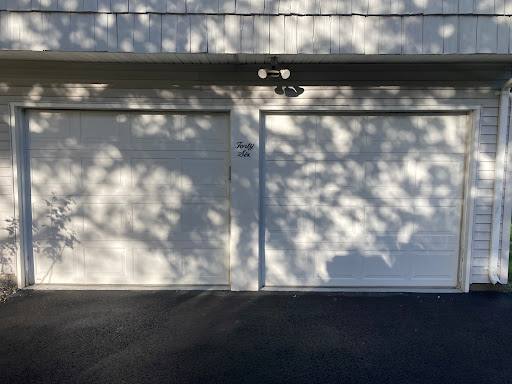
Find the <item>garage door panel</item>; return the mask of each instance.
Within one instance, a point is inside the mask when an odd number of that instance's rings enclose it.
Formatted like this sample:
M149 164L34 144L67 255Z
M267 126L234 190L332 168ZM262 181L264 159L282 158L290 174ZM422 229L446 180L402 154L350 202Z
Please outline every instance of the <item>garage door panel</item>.
M409 162L403 161L391 161L379 160L377 161L366 161L364 166L365 172L365 185L368 187L398 187L405 186L408 181L408 168Z
M29 113L30 145L27 152L31 159L31 189L34 249L41 249L34 257L36 282L70 284L158 284L175 285L229 284L229 136L228 115L196 113L171 113L42 111ZM51 251L62 255L63 259L53 264L42 257Z
M457 275L456 273L457 269L457 259L454 254L454 252L418 252L413 255L412 267L412 280L427 280L431 279L444 280L450 280L454 284L456 283ZM451 264L449 268L445 268L447 263Z
M127 213L126 205L121 203L94 203L90 202L83 205L84 219L84 232L90 232L95 231L102 233L120 234L127 230L127 226L129 218Z
M390 205L374 206L370 205L364 207L364 233L377 233L381 234L386 233L396 233L404 231L408 229L412 231L413 223L412 208L408 205L401 205L403 206L395 205L396 206Z
M64 277L70 275L76 275L77 272L76 267L75 257L79 257L73 248L56 247L54 243L50 241L39 241L37 246L34 248L35 270L36 275L40 280L42 282L52 282L52 277L63 275Z
M460 210L461 208L459 204L451 206L437 206L433 205L423 206L414 206L414 231L419 234L430 233L458 233L459 231L458 227L460 222Z
M348 160L344 161L316 161L314 164L314 178L315 182L314 187L319 192L326 191L338 191L342 189L351 188L355 189L359 187L363 168L359 163L353 160Z
M313 184L312 165L308 164L300 160L273 160L266 163L266 170L267 174L272 176L266 186L266 196L274 197L295 196L303 196L311 194L310 190Z
M422 189L428 188L430 190L437 188L447 189L451 192L458 189L462 182L464 164L462 157L459 161L444 161L440 160L434 161L425 161L417 164L415 174L416 172L416 177L415 184L417 188Z
M30 161L32 169L32 182L34 186L43 186L48 185L69 187L76 183L73 171L73 164L77 164L77 159L66 157L61 158L55 157L31 157Z
M403 252L382 251L384 250L376 251L364 251L362 259L363 261L363 270L362 279L390 279L405 280L408 268L407 267L408 261L407 253Z
M94 190L95 193L104 195L114 193L119 190L124 186L122 175L122 169L123 167L121 159L103 158L83 158L81 162L82 170L82 185L85 190L90 189Z
M182 115L152 113L140 113L131 115L131 133L132 143L148 147L146 149L153 149L153 141L159 142L166 141L174 142L183 140Z
M125 247L85 247L85 270L87 275L93 274L116 275L125 275L126 256L127 250Z
M68 145L75 145L79 142L80 130L79 114L75 113L51 111L28 112L28 130L30 135L29 146L30 149L44 148L52 146L58 148L59 144L63 146Z
M268 205L265 218L266 222L266 227L268 232L305 232L305 223L307 212L307 205Z
M225 139L228 135L227 128L228 126L227 115L208 115L190 114L183 116L183 140L186 142L200 144L198 143L227 144Z
M139 279L146 283L156 283L161 282L163 278L166 278L175 280L182 277L182 258L179 252L179 249L173 248L139 248L135 247L133 250L134 279Z
M307 252L305 251L290 249L274 249L266 251L265 266L265 275L269 282L274 285L280 285L284 286L291 285L300 285L306 278L306 266Z
M172 232L176 231L176 222L177 206L173 205L156 203L138 203L132 205L133 215L132 229L134 233L139 233L151 240L151 239L166 240Z
M110 112L89 112L80 112L81 137L82 141L85 145L99 143L121 143L122 123L127 121L127 116L123 114L119 114Z
M179 160L171 158L167 159L155 158L131 158L131 187L142 191L155 192L155 189L159 191L165 188L174 189L178 190L179 186Z
M216 284L224 284L228 282L228 259L225 248L185 248L182 249L183 265L183 275L185 279L192 279L197 278L197 280L206 279L211 282L215 281Z
M265 195L264 202L265 248L265 285L296 286L390 286L394 287L425 286L452 287L456 285L462 207L465 140L465 116L393 114L369 116L342 116L317 114L309 116L273 116L265 122L267 138L280 145L265 145ZM355 142L348 152L331 152L319 143L337 139ZM417 254L448 255L418 260ZM422 268L430 278L414 278ZM444 144L438 141L440 135L447 135L451 138ZM350 136L357 131L362 142ZM423 263L435 264L427 269Z
M466 129L465 125L466 121L466 116L420 116L418 119L418 128L414 133L414 137L418 144L430 147L435 146L439 146L442 148L446 148L446 152L451 153L464 153L465 149L464 146L466 133Z
M374 116L363 119L363 129L366 140L366 145L379 149L379 152L386 152L391 150L395 146L409 145L413 140L412 132L414 132L417 125L418 118L415 116Z
M314 259L314 270L313 279L319 279L323 281L340 280L352 280L360 278L363 270L363 264L360 252L356 250L333 250L331 251L320 251L312 252ZM349 284L349 281L344 282Z
M357 152L361 147L363 142L361 133L362 129L361 122L361 118L349 116L330 115L326 116L317 116L316 133L316 146L317 150L329 152Z
M355 207L333 206L323 206L319 205L314 207L314 234L321 236L327 236L332 235L348 237L357 235L360 231L360 226L362 222L362 210Z
M192 188L195 186L213 186L226 185L228 175L225 171L226 159L211 158L207 159L182 159L181 172L182 183L184 188Z

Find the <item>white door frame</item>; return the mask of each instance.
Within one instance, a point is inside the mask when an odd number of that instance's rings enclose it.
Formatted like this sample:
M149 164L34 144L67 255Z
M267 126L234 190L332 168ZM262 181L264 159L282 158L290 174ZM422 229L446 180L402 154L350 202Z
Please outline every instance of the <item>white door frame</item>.
M13 183L15 218L21 224L15 239L17 246L16 258L17 264L17 281L20 288L28 286L32 256L30 220L20 220L30 218L30 194L28 175L23 169L28 166L25 151L27 139L24 114L27 109L91 110L158 111L209 112L224 112L230 114L230 144L232 172L231 192L241 170L250 170L254 178L250 198L230 194L230 274L232 290L255 290L262 288L263 278L262 262L264 253L264 238L261 233L264 222L262 200L263 194L261 180L264 176L260 171L263 152L261 140L263 115L268 113L291 112L333 112L338 113L405 112L409 113L442 112L466 112L470 118L468 132L465 168L463 211L459 268L459 279L458 290L468 292L470 281L476 191L478 151L477 147L480 128L481 105L459 105L407 107L403 106L367 106L363 107L339 106L286 106L267 107L249 106L223 106L199 105L189 106L166 104L140 104L128 105L121 103L80 103L10 102L10 116L11 144L13 164ZM256 143L256 153L249 166L237 168L233 161L235 155L233 149L238 140L250 140ZM254 244L249 244L242 255L234 242L233 234L239 235L255 229L259 228L259 237ZM248 112L257 123L253 126L243 126L243 118ZM242 217L241 207L250 200L250 215Z
M308 106L307 108L301 107L270 107L260 109L260 167L260 230L259 243L260 253L260 289L269 290L345 291L399 291L438 292L445 291L449 292L456 291L469 292L471 273L472 247L473 238L475 203L477 192L478 138L480 134L480 119L482 106L478 105L449 105L445 106L421 106L417 107L411 106L404 107L400 106L370 106L360 107L356 106L322 107ZM353 114L388 113L466 113L468 117L466 137L466 149L464 166L463 197L463 209L462 213L459 255L458 281L456 290L444 289L414 288L409 289L381 288L290 288L265 288L265 271L264 267L265 259L265 228L264 205L265 170L264 165L265 130L264 123L266 114L281 113L290 113L288 112L303 113L336 113L340 114L347 113Z
M20 289L35 283L31 220L30 177L29 163L26 153L28 138L26 112L33 109L56 110L97 111L124 111L128 112L143 111L184 112L213 112L231 114L231 108L222 107L194 106L176 106L168 104L148 104L129 106L125 104L115 103L108 104L104 103L84 103L78 104L38 102L11 102L9 106L10 116L10 128L11 146L14 206L14 221L20 224L15 233L16 255L16 266L17 284ZM173 286L172 289L180 289L180 286ZM231 186L229 197L231 207ZM231 144L228 150L231 155ZM231 254L228 261L231 265ZM210 289L206 286L201 289ZM231 250L228 243L229 252ZM194 287L184 288L189 289Z

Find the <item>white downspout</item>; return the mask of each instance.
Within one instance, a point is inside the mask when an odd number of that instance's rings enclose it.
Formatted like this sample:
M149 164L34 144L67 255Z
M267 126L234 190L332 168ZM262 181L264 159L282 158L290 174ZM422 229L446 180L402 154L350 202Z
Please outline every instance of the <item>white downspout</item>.
M495 178L492 209L491 230L491 245L489 263L489 279L493 284L500 283L499 268L499 253L500 247L501 221L503 201L504 176L505 152L507 141L509 107L510 101L510 90L512 87L512 79L509 79L502 87L500 91L499 118L498 124L497 147L495 167Z

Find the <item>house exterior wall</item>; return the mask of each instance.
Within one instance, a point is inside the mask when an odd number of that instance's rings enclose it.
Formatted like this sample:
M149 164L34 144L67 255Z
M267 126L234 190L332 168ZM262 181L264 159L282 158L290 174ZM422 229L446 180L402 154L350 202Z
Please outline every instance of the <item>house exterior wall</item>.
M258 235L259 221L259 139L261 111L271 109L307 111L314 109L325 111L399 109L447 109L470 105L481 108L478 143L477 174L473 234L471 269L471 283L488 283L488 267L491 227L491 218L497 136L499 96L496 92L502 80L511 74L499 68L483 70L487 74L472 83L471 74L477 73L476 68L470 68L464 81L443 80L451 74L442 71L420 72L415 79L410 79L402 85L388 86L375 80L373 86L347 82L328 85L321 83L301 86L304 92L297 97L276 94L276 87L271 81L263 85L254 80L251 86L249 79L256 77L255 71L234 75L230 83L208 86L189 80L187 84L176 85L187 73L161 67L131 66L123 71L99 66L92 70L85 65L66 66L54 64L46 67L27 63L3 67L0 82L0 215L3 231L1 272L15 274L16 266L8 230L9 222L15 215L13 189L11 143L11 103L31 103L35 106L65 105L79 109L83 104L114 107L169 109L225 110L231 113L232 179L231 235L232 281L237 283L237 289L258 289L253 280L244 285L242 281L248 276L258 277L259 240ZM236 156L233 145L239 141L249 141L255 144L254 155L243 163ZM396 70L381 73L384 78L400 78L403 72ZM365 73L350 72L345 68L346 78L365 79ZM203 74L205 79L213 79L217 75L213 72ZM157 75L166 72L168 77L160 81ZM322 74L327 80L335 72Z
M170 53L247 54L327 54L402 55L511 54L511 28L512 2L508 0L367 0L305 0L301 1L279 0L225 0L220 1L178 0L129 0L111 1L63 0L15 1L5 0L0 2L0 50L104 52L118 52L146 54Z

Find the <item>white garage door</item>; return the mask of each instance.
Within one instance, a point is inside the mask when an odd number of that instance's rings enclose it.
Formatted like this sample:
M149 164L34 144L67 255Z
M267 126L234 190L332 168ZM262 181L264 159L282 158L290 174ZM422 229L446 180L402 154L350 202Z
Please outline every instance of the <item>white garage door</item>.
M229 132L227 116L222 114L121 112L33 111L28 114L28 156L30 160L34 269L35 283L86 284L155 284L172 285L229 284L229 180Z
M264 200L265 252L264 263L265 285L293 287L455 287L457 283L465 155L466 115L425 115L387 114L370 116L328 115L275 115L265 116L265 191Z

